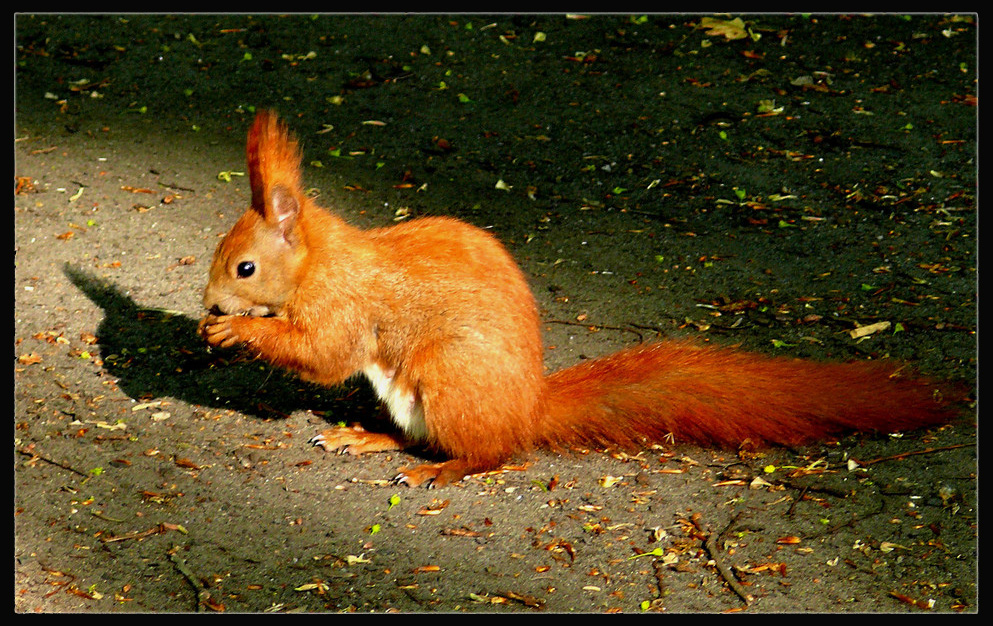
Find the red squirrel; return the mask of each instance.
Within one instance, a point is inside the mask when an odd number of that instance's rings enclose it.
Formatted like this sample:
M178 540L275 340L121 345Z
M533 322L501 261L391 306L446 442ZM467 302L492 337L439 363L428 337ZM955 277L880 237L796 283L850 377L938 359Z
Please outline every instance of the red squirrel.
M897 431L944 423L952 417L947 387L921 379L900 378L897 363L821 363L763 355L678 341L644 344L545 375L539 313L527 280L507 250L490 233L452 218L428 217L370 230L357 229L318 205L302 190L299 144L273 112L259 112L246 141L252 204L218 245L202 302L208 312L199 325L201 334L212 347L243 346L261 358L318 384L334 386L359 373L366 376L393 419L397 434L367 432L358 426L328 429L311 441L324 448L357 454L422 445L447 459L403 470L395 480L410 485L441 486L470 474L496 469L513 456L540 447L560 449L572 446L629 447L664 441L733 447L746 443L797 445L849 431Z

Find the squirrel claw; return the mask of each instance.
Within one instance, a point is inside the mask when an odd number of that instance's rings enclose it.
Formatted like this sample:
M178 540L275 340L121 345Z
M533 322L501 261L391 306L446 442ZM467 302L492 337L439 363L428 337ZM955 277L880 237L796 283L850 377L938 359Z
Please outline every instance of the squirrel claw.
M336 447L330 447L331 445L323 434L318 434L309 439L307 443L315 447L319 447L328 452L332 452L341 455L347 453L349 447L347 444Z
M394 477L390 482L397 485L402 485L408 487L416 487L423 484L426 489L434 489L435 487L434 480L430 478L422 482L419 482L412 478L407 474L402 471Z

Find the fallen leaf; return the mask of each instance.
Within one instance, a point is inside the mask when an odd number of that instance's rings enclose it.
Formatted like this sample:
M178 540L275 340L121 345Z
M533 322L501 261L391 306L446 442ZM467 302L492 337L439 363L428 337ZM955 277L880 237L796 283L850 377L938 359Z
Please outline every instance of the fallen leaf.
M35 190L32 180L28 177L16 177L15 195L17 195L34 192Z
M698 27L708 29L706 34L712 36L722 36L729 40L734 40L748 38L750 34L741 18L736 18L732 20L725 20L709 17L702 17Z
M858 339L889 328L891 324L889 321L885 321L858 327L850 331L849 334L854 339Z
M620 477L605 475L600 478L598 482L599 482L600 486L607 488L611 487L624 480Z
M24 365L28 365L40 363L42 360L41 356L34 353L28 353L30 354L25 354L18 357L18 362Z

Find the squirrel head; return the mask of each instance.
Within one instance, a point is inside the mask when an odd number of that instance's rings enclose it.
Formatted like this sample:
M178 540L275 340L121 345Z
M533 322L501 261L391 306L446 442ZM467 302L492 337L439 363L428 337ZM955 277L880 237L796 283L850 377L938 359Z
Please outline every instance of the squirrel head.
M300 151L297 142L272 112L262 111L256 117L248 136L247 154L252 195L252 204L220 243L214 255L203 303L208 310L224 314L245 314L255 316L278 315L295 290L307 253L301 225L301 214L305 211L307 200L302 190L300 179Z

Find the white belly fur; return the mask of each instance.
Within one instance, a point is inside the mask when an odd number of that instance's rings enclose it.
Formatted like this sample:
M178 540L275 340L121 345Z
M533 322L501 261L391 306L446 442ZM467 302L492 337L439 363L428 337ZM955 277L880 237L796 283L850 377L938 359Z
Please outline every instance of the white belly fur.
M370 382L377 395L385 404L396 426L400 428L411 442L423 442L427 437L427 431L424 415L423 407L416 393L398 384L395 376L396 370L385 370L378 364L373 363L362 371Z

